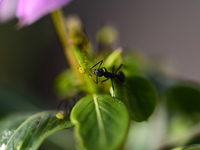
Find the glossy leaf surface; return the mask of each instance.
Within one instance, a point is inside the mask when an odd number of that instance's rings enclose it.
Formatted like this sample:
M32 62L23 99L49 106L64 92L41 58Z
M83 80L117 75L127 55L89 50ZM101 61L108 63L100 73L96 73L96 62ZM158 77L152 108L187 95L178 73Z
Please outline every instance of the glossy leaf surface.
M80 99L73 109L71 115L71 121L76 125L75 132L78 144L80 149L94 150L114 150L120 147L123 142L127 132L129 121L129 117L125 105L120 100L107 95L97 95L99 96L93 95L95 96L88 96Z
M0 144L1 148L5 146L5 150L22 149L30 149L34 150L37 149L44 140L47 137L55 132L59 130L73 127L73 126L70 121L66 118L61 120L56 117L57 111L47 111L43 112L37 113L28 117L30 114L25 115L27 114L16 116L11 116L0 121Z
M115 96L120 99L124 102L128 110L130 115L133 120L138 122L148 120L148 119L153 112L156 106L158 99L156 91L152 83L146 77L140 76L134 76L127 78L125 84L128 87L124 87L121 83L117 82L115 82L115 85L116 87L114 91L115 92Z

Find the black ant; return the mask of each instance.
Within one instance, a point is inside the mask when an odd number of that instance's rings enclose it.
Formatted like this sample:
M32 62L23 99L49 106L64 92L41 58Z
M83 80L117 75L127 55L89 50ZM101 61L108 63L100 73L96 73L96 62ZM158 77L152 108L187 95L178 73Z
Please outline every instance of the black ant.
M113 65L112 72L113 73L106 71L108 70L104 67L101 68L101 66L103 62L103 60L102 60L96 64L92 67L91 66L90 70L92 69L99 64L100 64L99 67L100 68L94 69L93 73L96 75L96 81L95 81L90 74L89 76L97 85L98 83L98 77L102 77L103 76L108 79L106 79L101 82L102 83L110 79L111 79L112 87L114 92L114 87L113 80L117 81L118 82L122 85L126 87L128 90L128 87L122 83L125 81L125 76L123 72L121 71L119 71L123 65L122 63L119 67L118 67L116 71L114 71L114 67Z

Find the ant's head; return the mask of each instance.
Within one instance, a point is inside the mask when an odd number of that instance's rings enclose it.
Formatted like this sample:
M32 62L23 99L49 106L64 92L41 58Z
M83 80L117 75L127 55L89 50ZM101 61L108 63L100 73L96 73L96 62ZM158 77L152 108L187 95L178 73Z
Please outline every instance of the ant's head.
M98 69L94 69L93 73L97 76L100 77L104 75L104 70L101 68L96 68Z

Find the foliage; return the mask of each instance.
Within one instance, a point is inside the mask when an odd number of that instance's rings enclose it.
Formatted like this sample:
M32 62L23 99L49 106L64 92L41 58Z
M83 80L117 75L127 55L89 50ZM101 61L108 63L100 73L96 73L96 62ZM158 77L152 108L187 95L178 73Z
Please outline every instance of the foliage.
M81 148L82 149L86 148L87 149L98 149L96 150L106 149L104 150L116 149L121 145L126 135L128 127L129 121L128 113L125 107L121 101L117 99L113 99L111 96L105 95L95 95L92 97L93 96L88 96L81 99L79 101L74 108L71 114L71 118L72 124L73 122L76 127L76 132L75 134L77 138L78 143Z
M1 147L3 150L5 146L5 150L18 149L37 149L45 138L50 135L57 131L64 129L73 127L73 124L68 120L67 115L65 119L59 120L55 115L59 112L53 111L47 111L45 112L41 112L31 115L30 113L28 114L20 113L22 114L15 114L7 117L1 121L0 126L0 132L1 138L0 145L1 143Z
M200 115L199 106L200 93L199 86L192 83L170 78L161 73L153 67L149 60L137 52L120 48L113 50L112 45L117 38L117 32L111 27L102 28L98 33L98 53L93 49L85 32L80 20L76 18L71 18L66 21L64 32L58 31L65 54L68 55L70 67L58 76L55 80L55 91L60 99L66 99L66 108L62 111L45 111L34 113L14 113L0 120L0 148L9 150L12 149L37 149L46 138L57 131L74 127L74 135L76 140L77 148L91 150L97 149L114 150L123 148L130 149L130 145L134 143L131 148L140 149L167 149L181 146L188 150L193 149L198 149L198 145L187 147L187 145L196 144L193 138L199 130L198 126L194 132L190 132L198 121ZM180 129L181 119L186 120ZM6 114L5 109L1 109L0 114ZM148 133L151 135L148 140L144 140ZM185 139L181 139L183 133L187 135ZM54 26L60 25L58 19ZM17 96L11 98L17 100ZM55 20L56 16L54 13L53 17ZM161 142L167 139L166 143ZM102 69L102 73L101 71L94 69ZM3 99L8 99L5 95ZM135 143L132 139L139 142ZM68 40L62 40L63 37ZM105 35L108 33L113 35ZM148 141L150 138L152 143ZM195 117L190 118L191 115Z

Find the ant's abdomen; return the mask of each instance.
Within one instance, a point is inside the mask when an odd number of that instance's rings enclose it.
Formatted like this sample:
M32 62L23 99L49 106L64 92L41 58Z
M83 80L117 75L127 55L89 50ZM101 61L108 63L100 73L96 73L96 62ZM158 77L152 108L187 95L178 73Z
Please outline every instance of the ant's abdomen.
M119 71L116 75L116 77L119 81L124 82L126 78L123 72L121 71Z

